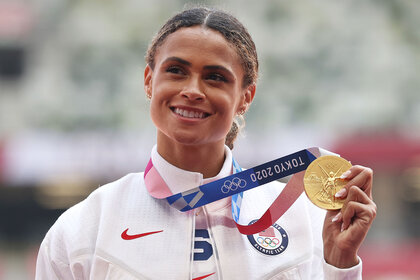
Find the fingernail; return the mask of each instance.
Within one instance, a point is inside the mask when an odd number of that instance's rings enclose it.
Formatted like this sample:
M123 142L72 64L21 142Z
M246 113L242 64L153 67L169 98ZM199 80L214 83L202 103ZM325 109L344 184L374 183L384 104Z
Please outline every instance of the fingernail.
M338 221L341 217L341 212L338 213L338 214L333 217L332 222L334 222Z
M345 189L347 188L342 188L342 189L338 191L335 195L336 198L339 198L344 196L345 195L347 190Z
M352 171L348 170L347 171L343 173L340 177L342 179L344 179L348 177L351 173L351 172Z

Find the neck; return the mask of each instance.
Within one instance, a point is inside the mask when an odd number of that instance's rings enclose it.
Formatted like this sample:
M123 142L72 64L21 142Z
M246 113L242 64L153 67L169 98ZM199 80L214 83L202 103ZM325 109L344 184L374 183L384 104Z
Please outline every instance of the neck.
M204 178L210 178L216 176L220 171L223 165L225 159L224 148L224 142L208 145L187 145L176 143L169 145L160 141L158 136L157 147L158 153L167 161L175 166L184 170L202 173Z

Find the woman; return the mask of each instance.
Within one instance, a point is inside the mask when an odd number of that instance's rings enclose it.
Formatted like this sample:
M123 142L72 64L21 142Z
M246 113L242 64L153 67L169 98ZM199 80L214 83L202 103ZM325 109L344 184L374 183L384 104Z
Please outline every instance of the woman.
M117 181L97 189L85 200L66 211L48 232L40 248L37 265L37 279L323 279L355 279L361 277L361 261L356 254L375 216L376 207L371 198L372 170L355 165L345 175L349 181L344 189L336 195L345 200L343 210L325 212L311 204L305 196L300 196L284 215L269 228L254 235L244 236L236 229L230 208L231 201L228 197L187 212L181 212L171 206L163 198L233 174L234 169L231 149L238 130L234 117L243 115L252 103L256 90L258 62L255 46L248 32L236 18L222 11L205 8L193 8L177 14L163 26L151 43L146 58L147 65L144 72L144 88L150 103L151 118L157 129L157 143L151 153L151 159L146 171L150 179L144 180L144 173L130 174ZM284 186L277 182L244 192L241 217L249 223L257 219Z

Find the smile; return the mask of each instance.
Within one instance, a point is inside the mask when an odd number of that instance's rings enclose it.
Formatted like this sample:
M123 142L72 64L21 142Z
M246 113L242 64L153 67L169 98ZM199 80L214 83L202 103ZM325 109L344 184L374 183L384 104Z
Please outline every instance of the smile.
M174 113L178 115L186 118L199 119L203 119L209 116L209 114L201 111L202 112L188 110L184 109L176 108L171 108L171 109Z

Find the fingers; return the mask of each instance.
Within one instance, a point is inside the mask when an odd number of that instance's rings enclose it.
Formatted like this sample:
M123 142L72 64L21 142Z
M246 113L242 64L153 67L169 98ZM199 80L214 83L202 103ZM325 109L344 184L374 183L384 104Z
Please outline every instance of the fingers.
M350 225L356 218L359 225L368 229L376 216L377 208L375 204L365 192L359 188L355 186L350 188L349 193L343 207L341 211L341 216L338 220L342 220L342 224L341 231L346 230Z
M373 174L373 170L369 168L357 165L351 167L348 171L344 172L340 178L348 180L348 181L342 190L336 193L336 198L345 198L348 192L350 187L356 186L363 190L367 194L369 198L372 198L372 190Z

